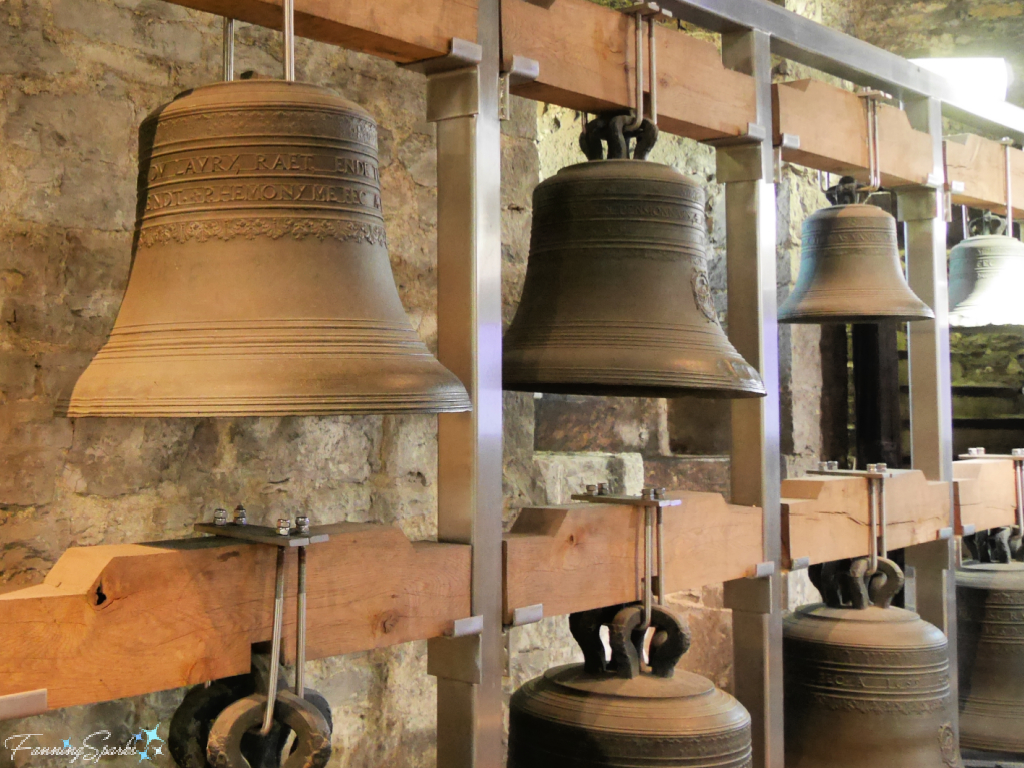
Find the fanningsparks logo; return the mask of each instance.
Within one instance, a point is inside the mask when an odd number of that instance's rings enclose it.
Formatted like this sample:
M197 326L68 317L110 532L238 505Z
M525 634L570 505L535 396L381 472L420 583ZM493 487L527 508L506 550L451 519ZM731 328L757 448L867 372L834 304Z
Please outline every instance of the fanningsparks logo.
M94 764L103 758L113 757L136 756L139 762L150 761L164 754L163 745L164 740L158 735L159 723L151 729L142 729L120 745L110 743L112 735L110 731L101 730L88 735L77 745L69 738L65 738L59 746L47 745L39 742L45 740L45 735L37 733L17 734L8 737L3 743L13 762L20 756L46 756L67 757L69 766L77 763Z

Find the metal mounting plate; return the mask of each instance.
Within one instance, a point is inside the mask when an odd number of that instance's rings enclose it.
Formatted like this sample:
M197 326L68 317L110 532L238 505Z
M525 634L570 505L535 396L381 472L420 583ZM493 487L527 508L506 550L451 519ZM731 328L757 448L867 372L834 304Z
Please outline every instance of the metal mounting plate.
M620 505L648 508L663 508L682 505L682 500L676 499L653 499L635 496L615 495L605 494L601 495L593 494L572 494L571 499L577 501L592 503Z
M312 527L309 534L300 534L296 533L285 536L278 533L275 527L252 525L240 525L233 523L218 525L211 523L196 523L193 528L198 532L234 539L283 547L303 547L328 541L330 536L325 533L317 533L317 527Z

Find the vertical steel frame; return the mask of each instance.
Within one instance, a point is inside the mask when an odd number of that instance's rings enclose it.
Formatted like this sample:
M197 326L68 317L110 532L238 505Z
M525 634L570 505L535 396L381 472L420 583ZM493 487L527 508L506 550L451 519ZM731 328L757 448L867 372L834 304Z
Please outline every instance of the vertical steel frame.
M776 214L772 143L771 44L767 34L756 30L722 34L724 64L730 68L754 76L757 90L757 124L747 142L717 148L717 179L726 185L728 336L742 356L760 372L768 394L765 398L734 401L732 413L731 481L733 503L761 506L764 511L764 561L774 563L773 573L763 578L728 582L725 587L726 605L733 610L735 693L751 714L755 768L783 768L782 612L780 574L781 559L779 362L777 320L776 263Z
M908 341L912 467L922 470L930 480L952 481L952 400L949 335L945 205L944 189L936 186L910 188L898 192L898 216L904 227L908 280L915 293L934 310L935 319L909 323ZM948 637L953 701L957 701L956 660L957 656L954 540L950 538L906 549L906 561L915 571L916 609L923 618L941 628ZM933 180L944 179L944 164L942 147L942 106L934 97L907 101L904 105L914 129L928 132L932 138ZM951 492L949 501L950 517L949 526L953 527L953 501Z
M428 75L427 118L436 124L438 181L438 358L467 386L473 405L473 412L438 416L438 540L472 544L472 613L484 617L481 635L430 640L428 666L437 677L437 765L441 768L499 768L503 761L501 582L502 494L501 282L500 217L499 0L479 0L478 41L484 55L479 65Z

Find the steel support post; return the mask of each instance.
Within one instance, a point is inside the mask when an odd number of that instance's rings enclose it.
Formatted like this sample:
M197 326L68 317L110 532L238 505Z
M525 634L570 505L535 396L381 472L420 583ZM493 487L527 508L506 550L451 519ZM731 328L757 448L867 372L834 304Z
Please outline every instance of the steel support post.
M768 393L766 398L734 401L732 415L731 481L733 503L761 506L764 511L764 561L776 564L772 573L764 578L738 580L726 584L726 603L733 611L735 693L752 716L755 768L783 768L782 613L780 579L781 536L780 521L780 432L776 273L776 214L772 148L771 63L768 35L758 31L723 34L723 59L726 66L756 78L758 137L732 146L719 146L717 153L717 180L726 186L727 279L728 283L728 336L741 355L760 372Z
M909 283L914 292L934 310L935 319L909 323L908 342L912 466L923 471L930 480L952 481L952 404L949 336L945 205L943 188L917 187L898 191L898 214L904 228ZM916 576L915 608L923 618L939 627L946 633L949 644L953 701L957 702L957 656L954 538L907 548L906 563L914 568ZM933 179L943 179L942 124L941 104L936 99L922 99L904 104L914 129L931 133L933 152ZM953 525L953 503L951 490L949 526Z
M441 768L499 768L503 763L501 583L502 491L501 289L500 221L499 0L480 0L477 41L483 51L480 65L428 75L427 117L437 125L438 359L458 376L470 392L473 412L440 415L438 427L438 540L472 544L472 615L484 617L482 634L430 640L428 665L437 676L437 765Z

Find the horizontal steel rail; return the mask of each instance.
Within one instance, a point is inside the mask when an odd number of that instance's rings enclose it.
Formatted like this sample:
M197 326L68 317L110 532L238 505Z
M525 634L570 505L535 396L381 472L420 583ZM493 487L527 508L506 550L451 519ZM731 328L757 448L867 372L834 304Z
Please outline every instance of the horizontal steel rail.
M958 89L948 80L897 55L796 14L766 0L659 0L659 4L679 18L709 30L723 33L758 30L770 35L772 53L863 86L879 89L905 101L923 97L937 99L942 102L944 115L970 125L1009 136L1018 142L1024 142L1024 109L1005 102L981 101Z

